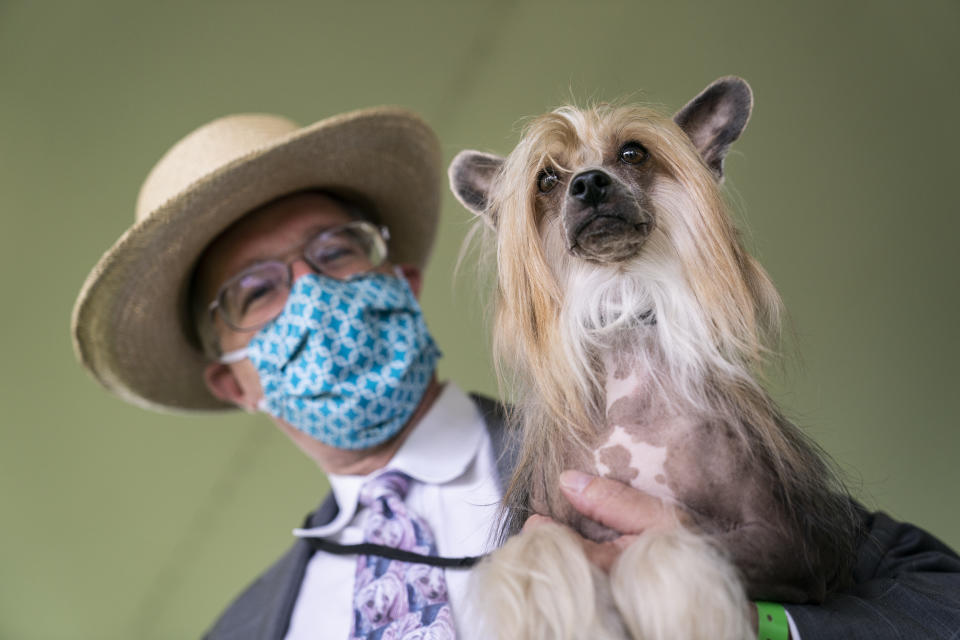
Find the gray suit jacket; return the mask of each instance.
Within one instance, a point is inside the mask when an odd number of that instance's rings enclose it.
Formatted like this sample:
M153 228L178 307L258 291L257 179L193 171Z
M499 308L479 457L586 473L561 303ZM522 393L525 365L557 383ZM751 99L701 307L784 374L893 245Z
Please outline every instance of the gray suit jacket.
M852 588L830 596L823 605L792 605L788 606L804 640L960 639L960 558L950 549L931 535L912 525L896 522L884 513L869 514L863 511L865 534L859 546ZM285 636L305 571L314 549L298 538L289 550L230 604L205 637L211 640L281 640ZM500 478L509 478L514 465L515 447L510 446L505 435L503 407L491 399L472 396L485 419L498 460ZM329 494L319 508L307 517L308 527L330 523L339 511L333 497Z

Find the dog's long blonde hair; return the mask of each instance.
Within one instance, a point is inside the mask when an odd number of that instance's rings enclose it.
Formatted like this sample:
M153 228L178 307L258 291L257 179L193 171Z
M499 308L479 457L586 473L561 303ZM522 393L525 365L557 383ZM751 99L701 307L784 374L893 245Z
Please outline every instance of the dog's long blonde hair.
M571 460L570 452L596 446L595 435L605 423L603 349L621 348L635 356L649 358L672 403L684 410L724 417L758 459L772 470L771 480L781 485L784 507L803 509L836 493L818 449L783 417L759 383L766 360L776 351L780 333L781 301L768 276L743 247L713 173L704 163L689 137L671 120L646 107L603 105L581 110L567 106L531 121L514 151L505 159L488 195L486 217L495 229L497 273L493 337L500 390L512 390L516 406L514 417L523 435L520 457L504 503L513 510L505 531L515 530L526 516L531 493L549 496L556 494L548 485ZM638 258L608 266L571 257L557 216L541 209L537 186L537 174L547 165L561 172L601 164L603 155L628 140L640 140L657 164L657 176L648 196L656 223ZM643 334L645 345L622 343ZM846 503L837 499L833 510L844 511ZM850 520L830 512L826 520Z

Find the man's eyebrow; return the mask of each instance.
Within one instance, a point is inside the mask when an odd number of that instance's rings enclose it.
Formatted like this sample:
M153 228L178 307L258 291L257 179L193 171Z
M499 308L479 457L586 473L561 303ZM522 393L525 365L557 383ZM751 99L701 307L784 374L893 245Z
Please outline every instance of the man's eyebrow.
M304 237L308 238L328 230L347 224L352 221L347 222L327 223L315 225L307 228L304 233Z
M323 224L317 224L303 229L300 233L301 237L299 241L288 244L283 248L278 251L267 251L261 254L256 255L247 260L240 270L244 269L257 263L287 257L290 252L302 247L310 240L322 233L329 230L343 225L344 223L327 223Z

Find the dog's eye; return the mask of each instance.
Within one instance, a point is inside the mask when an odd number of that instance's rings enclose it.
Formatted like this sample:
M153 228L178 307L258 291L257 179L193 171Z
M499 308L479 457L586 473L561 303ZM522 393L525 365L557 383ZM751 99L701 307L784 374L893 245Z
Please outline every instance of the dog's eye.
M546 167L539 172L537 178L537 184L538 188L541 193L546 193L553 189L560 180L553 169L549 167Z
M645 147L639 143L631 141L623 145L619 152L619 159L625 163L635 165L643 162L650 156Z

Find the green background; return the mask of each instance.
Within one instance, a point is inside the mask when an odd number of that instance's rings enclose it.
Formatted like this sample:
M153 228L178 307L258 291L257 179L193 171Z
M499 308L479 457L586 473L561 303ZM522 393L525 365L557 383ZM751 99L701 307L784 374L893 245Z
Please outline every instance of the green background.
M235 593L290 542L290 531L326 491L323 475L260 416L199 417L154 414L126 405L103 391L74 361L68 329L73 300L89 269L131 222L139 184L161 153L192 128L228 112L278 112L306 124L343 110L383 103L408 105L437 128L447 160L465 146L505 153L516 143L520 119L569 101L631 96L676 109L714 78L733 73L748 78L757 96L753 120L727 161L727 187L752 249L768 269L787 303L801 356L775 377L775 393L793 417L834 455L863 501L924 526L953 546L960 546L960 516L956 507L958 428L958 223L957 219L960 7L956 2L658 2L330 3L0 2L0 285L4 297L0 338L0 638L176 638L197 636ZM447 194L436 254L427 276L423 307L445 355L440 373L468 388L494 393L478 283L469 264L455 281L453 265L471 217Z

